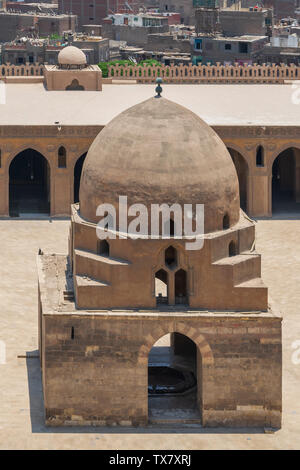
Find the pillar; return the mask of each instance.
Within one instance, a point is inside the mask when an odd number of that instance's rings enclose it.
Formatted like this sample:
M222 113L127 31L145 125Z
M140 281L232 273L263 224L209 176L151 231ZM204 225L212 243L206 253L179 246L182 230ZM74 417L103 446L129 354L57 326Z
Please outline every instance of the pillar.
M175 280L174 273L170 273L169 271L168 276L168 302L170 306L175 305Z
M0 216L8 216L9 214L9 183L8 179L4 173L2 168L1 170L0 177Z
M70 192L69 190L70 182L69 172L67 168L65 169L58 169L52 170L51 177L52 182L51 185L51 216L70 216L70 207L72 202Z
M251 176L251 182L250 182L252 190L251 192L252 194L251 215L256 216L272 216L271 199L271 187L272 177L265 173L263 174L256 174Z
M10 152L10 148L5 151L2 147L1 152L1 157L0 180L0 216L9 216L9 165L7 168L7 161L9 157Z
M295 177L294 184L294 190L295 202L299 203L300 201L300 150L298 149L294 149L294 156L295 166L294 179Z

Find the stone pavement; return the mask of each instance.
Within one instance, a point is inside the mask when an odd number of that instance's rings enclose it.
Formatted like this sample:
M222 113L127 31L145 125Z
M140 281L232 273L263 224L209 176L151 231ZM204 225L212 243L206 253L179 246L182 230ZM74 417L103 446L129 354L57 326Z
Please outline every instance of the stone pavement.
M284 312L283 335L284 353L283 400L284 411L282 429L274 434L266 434L261 430L249 430L201 429L192 426L188 429L151 427L146 429L119 428L46 428L43 423L43 410L39 362L36 356L28 359L16 356L37 355L37 278L35 257L40 246L45 252L55 252L66 253L67 247L69 222L65 220L0 220L0 311L0 340L6 343L6 364L0 365L0 449L177 449L300 449L300 410L299 395L300 373L300 352L298 353L299 364L292 362L292 354L297 355L291 344L298 339L300 348L300 219L290 220L281 215L278 219L261 220L257 221L257 248L263 255L263 277L270 289L270 294Z

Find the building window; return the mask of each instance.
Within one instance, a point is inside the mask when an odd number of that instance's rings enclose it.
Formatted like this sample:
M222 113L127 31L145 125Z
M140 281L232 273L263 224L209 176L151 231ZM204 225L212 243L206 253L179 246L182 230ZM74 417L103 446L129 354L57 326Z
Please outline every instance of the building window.
M264 150L262 146L261 145L257 148L256 155L256 166L261 167L265 166L264 165Z
M232 48L230 43L225 43L225 50L231 50L231 48Z
M187 274L185 270L181 269L175 273L175 304L178 305L188 305L188 301L187 282Z
M230 222L229 215L226 213L223 218L223 228L224 230L229 229L230 226Z
M98 241L98 245L97 250L99 255L104 256L110 257L109 256L110 252L110 248L109 243L105 240L100 240L102 241Z
M165 263L168 268L172 269L176 267L177 265L177 252L175 248L171 246L165 250Z
M174 220L172 218L165 220L161 229L162 235L165 238L173 238L175 235L176 229Z
M202 40L196 39L195 42L195 50L202 50Z
M58 151L58 168L66 168L67 164L66 163L66 151L65 147L61 146Z
M231 241L229 245L229 257L231 257L237 255L237 250L236 243L233 241Z
M239 42L239 53L248 53L248 43L243 42Z

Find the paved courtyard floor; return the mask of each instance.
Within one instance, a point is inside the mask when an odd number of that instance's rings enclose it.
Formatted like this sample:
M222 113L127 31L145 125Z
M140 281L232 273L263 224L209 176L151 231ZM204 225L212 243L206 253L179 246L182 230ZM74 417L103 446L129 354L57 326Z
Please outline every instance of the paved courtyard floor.
M65 220L0 220L0 340L6 343L6 364L0 365L0 449L220 449L300 449L300 352L293 348L293 343L300 340L300 219L291 219L282 215L277 219L257 221L257 248L262 254L263 277L269 288L270 295L277 301L284 315L283 332L283 353L284 363L283 386L283 428L274 434L268 434L260 430L234 430L216 429L210 430L191 427L187 429L154 427L141 429L95 428L46 428L43 423L43 408L39 360L35 357L26 359L26 354L37 357L37 276L35 258L40 246L44 251L65 253L67 249L69 222Z

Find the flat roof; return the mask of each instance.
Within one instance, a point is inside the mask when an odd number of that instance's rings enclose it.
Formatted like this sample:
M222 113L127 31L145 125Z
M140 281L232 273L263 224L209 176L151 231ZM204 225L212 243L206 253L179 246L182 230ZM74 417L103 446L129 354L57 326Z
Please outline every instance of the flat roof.
M70 16L77 16L73 14L55 13L53 16L50 12L36 11L15 11L3 10L5 11L0 11L0 15L5 16L9 15L10 16L27 16L25 17L32 16L42 18L53 18L51 19L60 18L66 18Z
M42 83L34 84L6 84L6 104L0 105L0 125L52 125L57 120L63 125L105 125L122 111L155 95L155 84L103 84L103 92L91 91L46 91ZM203 85L199 84L191 85L164 84L162 96L186 107L197 114L210 125L258 125L267 126L286 125L295 126L300 125L300 105L293 104L292 97L295 92L291 84L281 85L249 85L245 84L211 85Z
M245 13L249 12L250 13L266 12L270 9L266 8L262 8L250 10L249 7L247 9L246 7L237 9L235 4L234 4L229 7L223 8L222 7L221 12L228 12L233 13L231 12L241 13L239 12ZM254 8L253 6L252 8Z
M212 39L223 41L233 41L244 42L242 41L252 42L263 39L268 39L268 37L266 36L262 36L246 35L243 35L239 36L216 36Z

